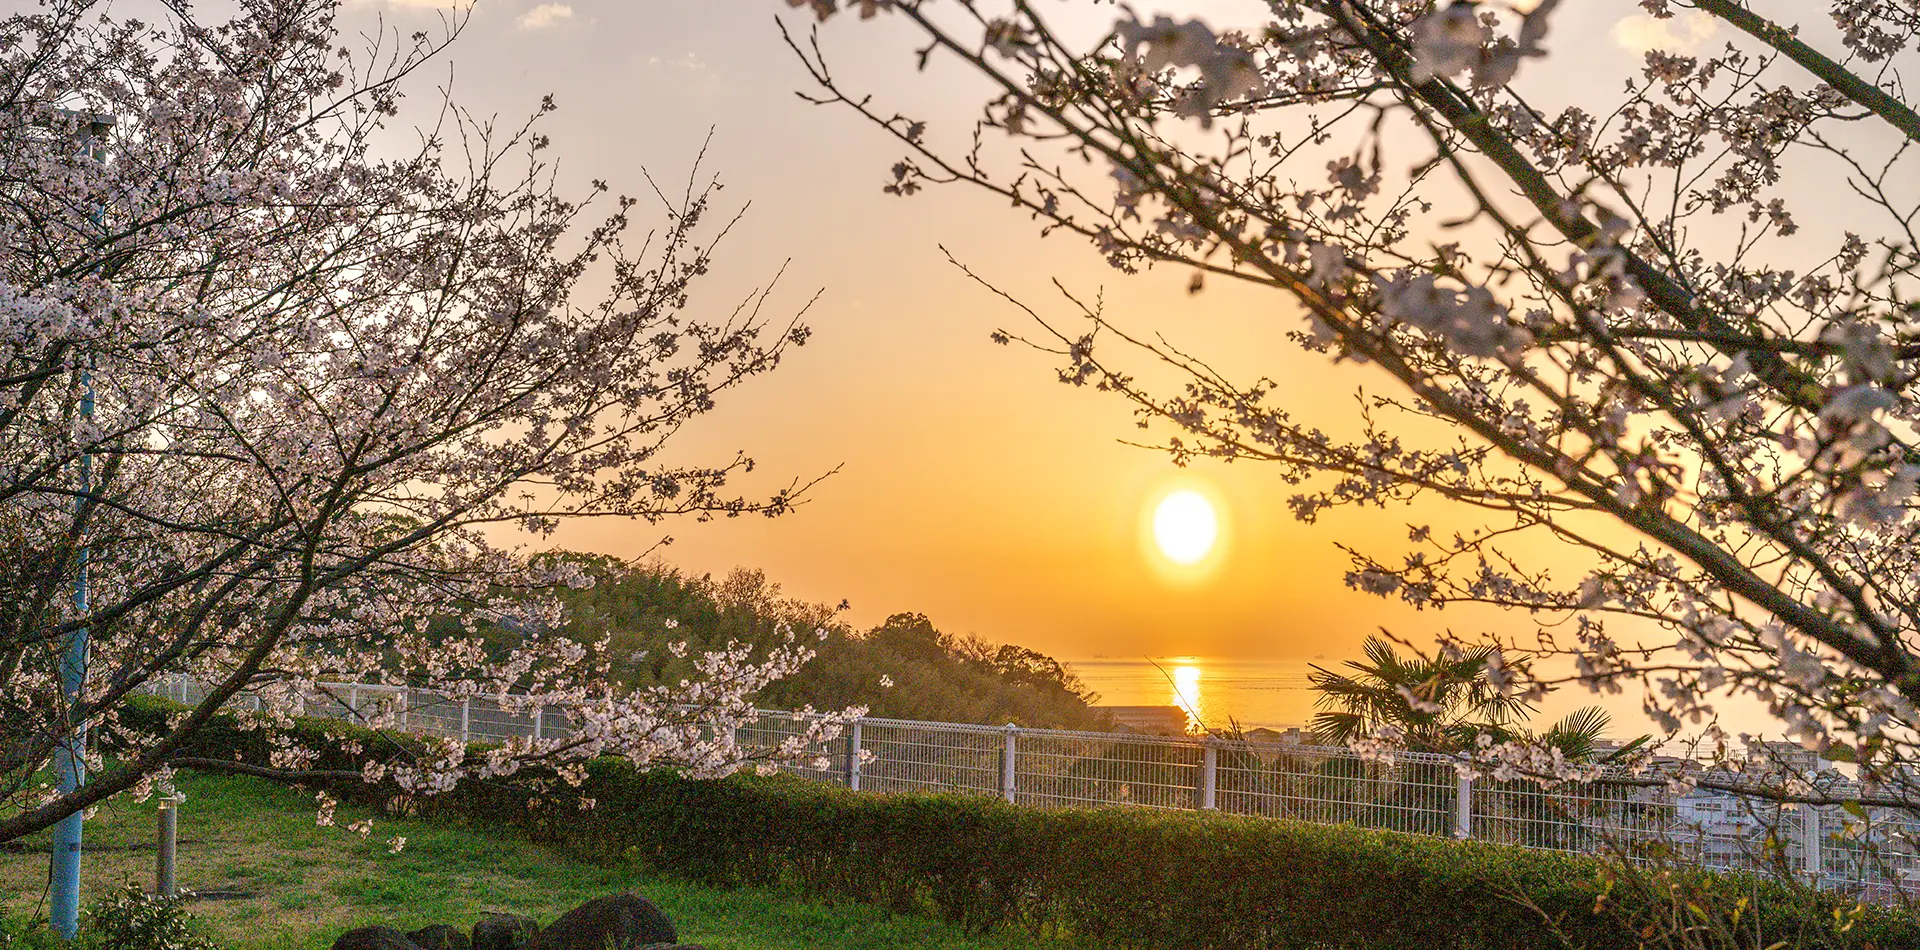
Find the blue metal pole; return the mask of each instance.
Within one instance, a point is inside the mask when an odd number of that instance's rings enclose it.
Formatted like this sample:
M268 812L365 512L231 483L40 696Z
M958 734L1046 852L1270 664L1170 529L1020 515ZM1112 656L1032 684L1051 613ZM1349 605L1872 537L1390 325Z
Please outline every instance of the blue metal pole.
M50 909L53 928L65 939L72 940L78 932L81 854L84 813L81 809L55 825L50 875ZM73 793L85 784L86 729L84 720L73 719L67 736L55 749L54 765L59 793ZM88 629L82 625L63 644L60 666L61 685L69 710L78 705L85 684L88 655ZM83 543L78 552L73 598L76 617L85 617L88 610L88 574L89 548ZM113 121L110 116L92 115L87 118L86 152L89 158L100 162L99 142ZM91 455L83 450L79 462L79 491L75 501L76 519L83 512L91 489ZM94 412L94 394L90 369L82 366L80 416L83 424L90 423ZM101 224L101 209L96 208L92 215L95 225Z
M84 811L77 811L55 825L50 884L50 909L54 930L69 941L77 934ZM85 785L85 722L73 721L67 738L56 748L54 764L60 793L67 794ZM81 627L68 637L63 647L60 670L61 685L70 709L78 703L87 675L88 628ZM84 617L88 609L87 575L89 551L83 544L78 553L73 599L76 616ZM79 461L80 496L76 501L77 513L85 504L91 481L91 454L83 453ZM84 422L92 419L94 398L90 374L83 369L80 417Z

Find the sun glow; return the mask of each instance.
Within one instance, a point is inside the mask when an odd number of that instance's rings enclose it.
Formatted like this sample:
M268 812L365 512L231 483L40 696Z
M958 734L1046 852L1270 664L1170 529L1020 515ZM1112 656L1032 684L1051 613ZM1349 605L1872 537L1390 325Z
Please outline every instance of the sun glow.
M1213 505L1205 496L1196 491L1184 489L1169 493L1155 508L1152 521L1153 539L1161 553L1176 564L1189 565L1198 563L1213 550L1219 531L1218 519Z
M1183 665L1172 670L1175 690L1173 698L1175 704L1187 710L1190 715L1196 715L1199 706L1202 671L1199 666Z

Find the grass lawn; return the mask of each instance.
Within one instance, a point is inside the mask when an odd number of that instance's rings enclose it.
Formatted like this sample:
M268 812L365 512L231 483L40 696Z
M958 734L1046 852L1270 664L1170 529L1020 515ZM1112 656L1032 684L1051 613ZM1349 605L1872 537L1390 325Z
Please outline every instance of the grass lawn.
M407 930L443 921L465 928L487 909L527 914L544 924L585 899L628 888L655 900L675 923L683 940L718 950L872 950L909 947L936 950L1002 950L1065 945L1033 939L1016 931L976 938L937 921L859 905L825 906L775 889L714 890L648 874L635 867L582 864L517 838L400 819L380 819L370 840L340 829L316 827L312 799L262 779L183 773L179 788L187 797L180 816L178 874L182 888L242 891L249 896L189 902L205 933L231 950L325 950L344 929L380 922ZM152 887L155 803L137 804L123 796L102 806L86 826L83 903L129 881ZM40 834L0 849L0 916L44 915L48 835ZM390 855L382 841L397 833L409 839L403 853ZM342 827L365 813L342 805L337 820Z

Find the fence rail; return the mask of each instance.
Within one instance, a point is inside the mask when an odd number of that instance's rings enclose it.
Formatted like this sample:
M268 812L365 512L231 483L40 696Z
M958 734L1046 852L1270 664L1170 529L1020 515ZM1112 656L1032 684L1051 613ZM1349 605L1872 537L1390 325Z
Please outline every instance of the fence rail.
M1206 737L1170 737L867 718L853 722L843 734L777 764L782 771L867 792L938 791L991 795L1034 808L1115 805L1204 810L1499 842L1528 848L1581 853L1658 849L1703 867L1780 872L1869 897L1920 893L1920 821L1906 811L1784 804L1733 793L1599 782L1544 788L1537 783L1468 777L1449 756L1404 752L1387 761L1369 760L1346 748ZM563 708L551 706L515 713L486 698L458 698L422 688L330 682L303 702L305 715L366 720L388 712L402 729L472 741L565 737L575 728ZM763 709L755 720L738 727L737 742L746 750L769 750L806 730L807 716ZM206 692L189 677L174 676L154 683L148 691L185 703L198 702ZM260 699L243 694L231 702L258 709Z

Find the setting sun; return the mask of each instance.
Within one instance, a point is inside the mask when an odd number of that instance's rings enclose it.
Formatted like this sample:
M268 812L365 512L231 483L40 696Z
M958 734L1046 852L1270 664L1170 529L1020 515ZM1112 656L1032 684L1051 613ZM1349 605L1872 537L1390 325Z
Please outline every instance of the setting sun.
M1197 491L1180 490L1168 494L1156 507L1153 518L1153 537L1161 553L1177 564L1188 565L1198 563L1212 550L1218 535L1218 520L1212 503Z

